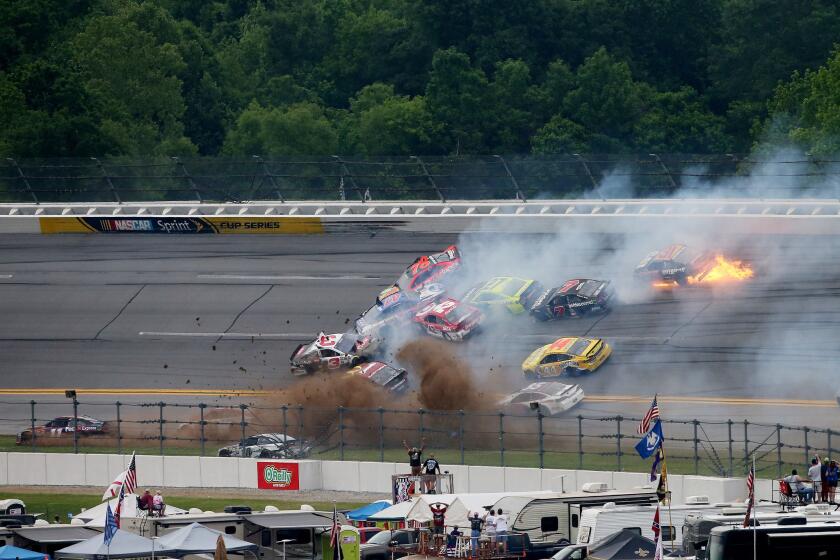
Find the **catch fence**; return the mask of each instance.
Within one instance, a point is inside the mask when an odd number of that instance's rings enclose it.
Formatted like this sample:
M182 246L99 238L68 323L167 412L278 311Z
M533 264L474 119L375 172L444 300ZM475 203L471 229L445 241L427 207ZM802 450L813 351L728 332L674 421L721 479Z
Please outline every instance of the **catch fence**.
M797 156L783 160L736 154L712 155L667 154L622 155L572 154L545 156L522 155L502 156L424 156L364 158L330 156L288 158L276 157L227 158L223 157L140 159L122 158L68 158L45 160L0 160L0 202L11 203L133 202L172 201L225 202L307 200L335 201L412 200L519 200L581 198L610 199L682 196L793 198L804 196L836 199L840 193L840 161Z
M550 418L541 413L511 414L495 411L473 411L403 410L380 408L319 407L291 405L268 406L245 404L121 403L72 401L0 402L5 417L0 419L0 429L5 432L24 432L23 441L15 445L7 435L6 451L123 452L134 450L147 454L218 455L220 447L238 443L258 433L283 433L313 446L309 457L319 459L405 462L404 443L418 446L425 442L427 453L435 453L442 463L626 471L646 471L652 462L641 460L633 448L640 438L635 431L641 418L568 414ZM776 478L793 468L803 468L815 454L832 457L840 440L840 431L737 420L664 419L663 425L669 470L675 473L741 477L754 457L759 474ZM81 429L69 432L39 428L62 413L70 418L69 425L84 425L86 416L106 421L106 434L86 435Z

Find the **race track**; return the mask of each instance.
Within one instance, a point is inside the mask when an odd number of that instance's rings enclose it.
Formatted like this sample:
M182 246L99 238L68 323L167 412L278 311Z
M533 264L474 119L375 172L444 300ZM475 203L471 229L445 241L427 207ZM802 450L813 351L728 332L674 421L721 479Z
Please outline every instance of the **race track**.
M377 235L271 236L120 236L116 235L0 236L0 346L2 386L0 431L12 432L15 418L26 417L33 389L101 389L120 396L86 397L106 401L211 400L200 391L261 390L283 388L294 382L287 365L292 349L321 330L341 333L417 255L432 253L458 241L467 259L477 246L489 255L471 267L501 267L492 259L497 247L503 247L507 272L533 276L550 285L574 276L614 278L615 270L631 270L642 244L654 249L672 240L610 238L584 244L524 237L513 240L381 232ZM840 428L834 396L840 382L835 371L840 352L836 334L840 323L840 245L829 238L781 238L738 241L739 255L756 263L757 279L736 287L655 294L636 289L621 292L623 302L608 314L537 325L525 317L510 317L498 322L460 350L482 385L507 389L523 385L519 364L530 351L563 335L601 336L614 346L613 357L598 373L577 379L591 399L577 409L580 413L641 415L652 392L664 395L663 412L672 417L708 419L730 418ZM528 256L528 247L541 245L539 257ZM36 400L62 401L63 396L35 396ZM66 404L55 404L54 413L67 412Z

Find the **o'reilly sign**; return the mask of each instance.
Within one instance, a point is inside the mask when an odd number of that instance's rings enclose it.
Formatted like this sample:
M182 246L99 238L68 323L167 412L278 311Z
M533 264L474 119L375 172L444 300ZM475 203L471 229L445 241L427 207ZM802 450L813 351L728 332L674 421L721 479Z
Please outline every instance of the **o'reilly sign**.
M270 461L257 461L257 476L258 488L262 489L283 490L299 490L300 486L299 475L299 463Z

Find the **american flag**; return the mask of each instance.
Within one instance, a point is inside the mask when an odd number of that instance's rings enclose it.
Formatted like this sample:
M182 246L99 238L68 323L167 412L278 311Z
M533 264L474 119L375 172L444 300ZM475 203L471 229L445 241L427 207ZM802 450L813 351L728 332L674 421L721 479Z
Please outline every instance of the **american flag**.
M750 470L747 477L747 486L748 492L747 505L747 509L745 517L743 524L743 527L748 527L750 524L750 516L754 501L754 480L755 478L754 465L751 465Z
M340 524L338 522L337 513L335 505L334 506L331 534L330 535L330 544L333 549L337 549L339 541L340 528Z
M127 470L124 482L121 491L124 490L125 494L134 494L137 486L136 462L135 453L133 452L129 466Z
M637 429L637 434L646 434L651 429L651 424L654 420L659 419L659 410L657 402L657 396L655 395L649 409L642 420Z

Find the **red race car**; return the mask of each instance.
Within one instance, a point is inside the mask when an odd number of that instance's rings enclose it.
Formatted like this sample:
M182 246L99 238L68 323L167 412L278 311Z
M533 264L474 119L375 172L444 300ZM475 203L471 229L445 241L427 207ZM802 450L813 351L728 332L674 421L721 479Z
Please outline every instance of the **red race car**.
M415 315L413 321L421 327L429 335L453 341L463 340L478 330L484 315L477 308L461 302L452 298L446 298L439 302L433 302L419 310Z
M418 291L423 286L432 282L440 282L443 277L461 266L461 256L457 246L451 245L442 252L437 254L417 258L404 272L395 285L405 291Z

